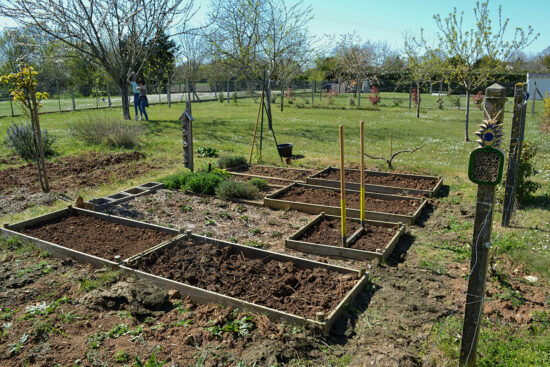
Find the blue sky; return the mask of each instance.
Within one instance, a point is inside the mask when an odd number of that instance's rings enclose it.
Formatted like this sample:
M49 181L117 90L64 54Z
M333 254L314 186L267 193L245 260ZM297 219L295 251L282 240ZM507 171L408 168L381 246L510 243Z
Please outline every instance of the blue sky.
M354 32L358 33L362 40L387 41L392 48L401 49L403 42L403 31L417 33L423 27L428 38L433 38L437 30L432 16L437 13L446 16L454 7L465 12L465 26L468 30L473 26L474 18L472 10L475 4L475 0L461 1L429 0L304 0L304 4L311 5L314 17L310 25L311 34L320 37L324 35L335 35ZM515 27L521 27L526 29L529 24L540 34L539 38L523 52L535 54L550 46L550 0L530 0L526 1L508 0L494 1L489 2L492 18L496 20L498 6L502 5L503 18L510 18L507 35L512 38ZM201 7L196 15L195 22L200 22L207 15L209 0L196 0L196 4ZM0 26L14 26L12 21L4 18L0 18Z

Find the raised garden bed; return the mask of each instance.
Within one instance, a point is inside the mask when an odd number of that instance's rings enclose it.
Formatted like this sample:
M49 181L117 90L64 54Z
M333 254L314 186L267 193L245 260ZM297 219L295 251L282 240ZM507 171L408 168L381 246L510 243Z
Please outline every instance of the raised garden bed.
M257 177L265 179L277 179L282 182L292 183L293 182L305 182L308 176L315 172L309 169L292 168L271 166L255 165L243 165L241 166L227 169L231 174L250 178Z
M261 178L263 179L272 187L276 187L280 188L288 185L290 182L286 180L284 180L273 178ZM232 177L230 178L233 180L239 182L249 182L250 180L251 179L256 177L252 177L236 174L231 172Z
M442 185L442 177L428 176L398 173L384 172L365 170L365 190L371 192L402 195L421 195L429 197L433 196L438 192ZM307 178L307 184L340 188L340 168L329 167ZM353 190L360 190L360 170L354 169L345 169L346 188Z
M69 207L58 211L12 225L6 224L2 230L3 237L17 236L23 239L29 240L54 255L60 257L70 257L80 262L85 262L100 266L105 264L110 265L116 264L112 260L127 260L144 251L164 243L172 239L181 232L177 230L78 208Z
M264 197L264 205L274 209L293 209L314 214L325 213L335 215L340 215L340 189L295 183ZM365 219L398 223L413 224L426 204L426 199L420 198L371 193L366 193L365 198L366 209L365 214ZM346 189L346 216L353 218L360 218L360 192Z
M361 260L376 259L385 260L391 253L405 229L405 225L378 221L366 221L363 230L358 219L348 218L346 225L348 236L345 247L341 247L341 221L340 217L328 215L322 213L312 221L285 241L285 246L302 252L325 256L334 256Z
M346 304L366 285L367 279L365 272L326 264L195 235L188 232L175 240L144 253L128 262L128 267L122 266L124 270L131 272L139 278L149 279L158 285L171 289L176 289L198 302L214 302L254 312L264 313L273 319L300 324L312 324L328 332Z
M115 205L132 199L139 196L148 194L153 193L157 190L164 187L163 183L157 182L149 182L105 197L96 198L89 201L90 203L94 205L96 211L106 207L110 205Z

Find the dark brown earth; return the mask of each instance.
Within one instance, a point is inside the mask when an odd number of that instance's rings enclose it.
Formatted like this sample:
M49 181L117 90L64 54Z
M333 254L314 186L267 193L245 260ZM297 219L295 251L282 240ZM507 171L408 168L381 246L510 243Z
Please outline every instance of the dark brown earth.
M131 266L143 271L236 298L308 318L314 319L316 312L331 312L358 280L351 274L346 275L328 271L322 268L308 269L301 269L291 262L284 262L268 259L254 259L236 251L228 246L217 246L196 241L191 244L181 239L176 246L157 251L135 261Z
M107 259L112 260L115 255L119 255L124 259L141 252L173 237L173 235L153 229L131 227L106 221L83 214L76 213L33 227L25 229L22 232L33 237L48 241L59 245Z
M341 222L339 219L329 218L325 218L315 225L310 227L298 240L313 243L335 246L341 246ZM347 236L351 236L360 226L359 222L350 220L349 219L346 223Z
M369 184L418 189L427 190L433 190L437 183L437 179L431 179L411 178L394 175L387 175L369 174L368 171L365 175L365 183ZM319 178L330 180L340 181L340 169L331 169L330 171L320 174ZM346 170L345 179L349 182L360 183L360 172L356 171L350 171Z
M277 199L315 204L340 207L340 191L320 188L314 188L303 186L293 186L289 191L277 196ZM421 203L415 200L401 199L396 199L392 200L375 198L371 197L367 194L365 198L365 208L369 211L383 212L396 214L411 215L417 210ZM360 197L359 193L354 193L346 192L346 204L348 208L360 209Z
M104 154L93 152L85 155L60 157L57 161L47 162L47 170L51 191L65 193L77 189L108 184L122 177L126 179L138 176L158 167L152 165L143 161L146 156L140 152ZM23 166L5 169L0 171L0 193L7 194L16 189L26 188L28 193L35 193L40 191L36 165L30 163Z
M266 176L291 180L298 181L305 181L308 176L315 172L313 170L305 169L300 169L298 170L280 167L266 166L249 166L247 167L237 168L232 171L236 172L240 172L249 174L253 175Z
M368 251L374 251L377 249L382 249L386 246L396 233L397 229L373 225L369 224L365 224L365 228L357 238L350 244L350 248ZM299 240L333 246L341 246L341 223L339 219L329 218L325 218L314 226L309 229L304 234ZM360 226L360 222L348 220L346 223L347 237L351 236Z

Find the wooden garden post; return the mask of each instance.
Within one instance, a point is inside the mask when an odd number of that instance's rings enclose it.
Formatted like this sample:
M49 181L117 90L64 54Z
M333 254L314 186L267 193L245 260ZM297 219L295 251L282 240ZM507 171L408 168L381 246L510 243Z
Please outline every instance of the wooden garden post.
M108 106L109 108L112 107L112 104L110 90L109 86L107 83L106 88L108 100Z
M535 80L534 82L533 95L531 109L531 115L534 116L535 112L535 105L537 90L537 84Z
M260 114L262 108L264 96L264 91L262 90L260 99L260 103L258 109L257 118L254 130L252 143L250 155L249 160L249 166L251 163L252 157L253 155L254 147L256 136L258 125Z
M191 101L187 99L186 104L186 110L180 117L182 125L182 142L183 146L184 166L192 171L194 170L193 149L192 124L193 118L191 112Z
M515 85L512 126L510 140L510 144L505 189L505 195L503 204L502 227L508 227L514 210L514 206L519 170L521 155L521 149L525 124L525 113L527 101L526 98L526 83L519 83Z
M360 153L361 157L360 164L360 170L361 174L360 181L360 218L361 228L365 229L364 228L365 216L365 184L364 163L364 121L360 120Z
M502 178L502 168L504 157L502 151L498 148L502 134L502 123L505 98L504 99L505 88L496 83L486 89L485 108L485 118L484 123L476 134L480 138L479 142L481 147L476 149L471 153L468 173L470 180L478 184L477 198L469 276L463 330L460 353L460 366L472 367L476 366L477 350L480 326L482 318L489 253L491 238L496 186Z
M311 87L312 85L311 97L311 101L312 107L314 106L314 102L315 86L315 81L312 81Z
M282 113L284 108L283 102L284 96L284 89L282 85L281 87L281 96L280 109Z
M13 106L12 100L10 98L10 100L11 116L13 117L15 116Z
M341 239L342 247L346 247L346 209L345 186L345 177L344 154L344 132L343 125L339 125L339 130L340 152L340 181L341 203L341 232L342 236Z

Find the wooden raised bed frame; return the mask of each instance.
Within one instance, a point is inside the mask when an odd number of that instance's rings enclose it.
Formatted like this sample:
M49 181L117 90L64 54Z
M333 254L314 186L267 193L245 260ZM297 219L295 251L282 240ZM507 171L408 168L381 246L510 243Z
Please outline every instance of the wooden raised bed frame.
M292 209L312 214L319 214L324 213L338 216L340 213L340 207L290 201L277 198L288 191L294 186L302 186L317 189L340 191L339 189L330 187L310 185L306 184L294 183L269 195L264 198L264 206L274 209ZM367 192L366 197L395 200L411 200L420 202L418 209L411 215L406 215L389 213L372 211L365 210L365 219L370 220L396 223L400 222L411 226L416 220L428 201L424 198L399 196ZM346 208L346 215L351 218L360 218L360 209ZM359 191L347 190L347 192L355 193L359 194Z
M153 229L175 235L176 236L182 232L169 228L102 213L69 206L67 208L14 224L4 224L4 228L1 228L2 238L8 238L14 236L33 243L38 247L50 253L51 255L62 258L71 258L78 262L91 264L95 266L118 266L117 262L99 257L33 237L20 232L24 228L46 222L65 215L76 212L107 221L132 227L145 228ZM139 255L139 253L125 259L120 259L120 261L125 262ZM169 242L170 239L152 247L155 248Z
M378 259L381 261L385 261L393 251L400 238L405 231L406 227L403 223L395 223L375 221L364 221L367 224L392 228L396 228L397 232L388 243L375 252L345 247L340 247L303 241L299 238L313 226L325 219L341 219L337 216L327 215L322 212L319 216L315 217L312 221L285 240L285 247L307 253L323 256L332 256L360 260ZM363 229L360 228L347 238L346 243L351 244ZM359 222L359 219L348 218L348 220Z
M329 332L334 323L343 311L344 306L353 300L358 293L362 291L368 280L368 274L363 270L356 270L309 260L275 252L242 245L193 234L189 231L177 237L171 241L155 248L144 252L138 256L141 257L160 250L176 245L179 240L185 238L195 241L199 240L217 246L230 246L235 250L253 258L268 258L280 261L292 262L303 268L313 268L318 267L344 274L355 274L358 280L356 284L331 312L327 315L320 315L319 320L313 320L268 307L260 305L190 285L131 268L132 262L139 258L135 257L124 266L120 266L122 270L139 278L148 280L159 286L169 289L177 289L184 295L199 303L213 302L227 306L234 307L256 313L266 314L270 319L303 325L311 325L321 330L325 333Z
M225 169L225 170L232 175L246 177L251 178L274 179L285 182L292 183L297 182L301 182L305 183L307 181L297 181L289 179L282 178L270 176L266 176L247 173L243 173L238 171L233 171L235 170L244 169L249 167L247 164L239 166ZM290 170L300 171L308 173L313 169L306 169L290 167L279 167L275 166L257 165L253 165L257 167L272 168ZM276 184L271 186L277 186Z
M365 175L392 176L396 176L410 178L435 179L437 182L433 189L429 190L391 186L372 184L365 184L365 191L372 192L387 194L406 195L410 194L415 195L422 195L427 197L431 197L435 196L442 186L442 177L436 176L413 175L413 174L396 173L365 170ZM340 188L340 181L336 180L331 180L320 177L323 174L330 171L339 169L330 166L306 178L306 183L308 184L329 187ZM346 189L355 190L360 190L360 183L346 181ZM359 172L359 169L350 169L346 168L346 171L354 171Z

